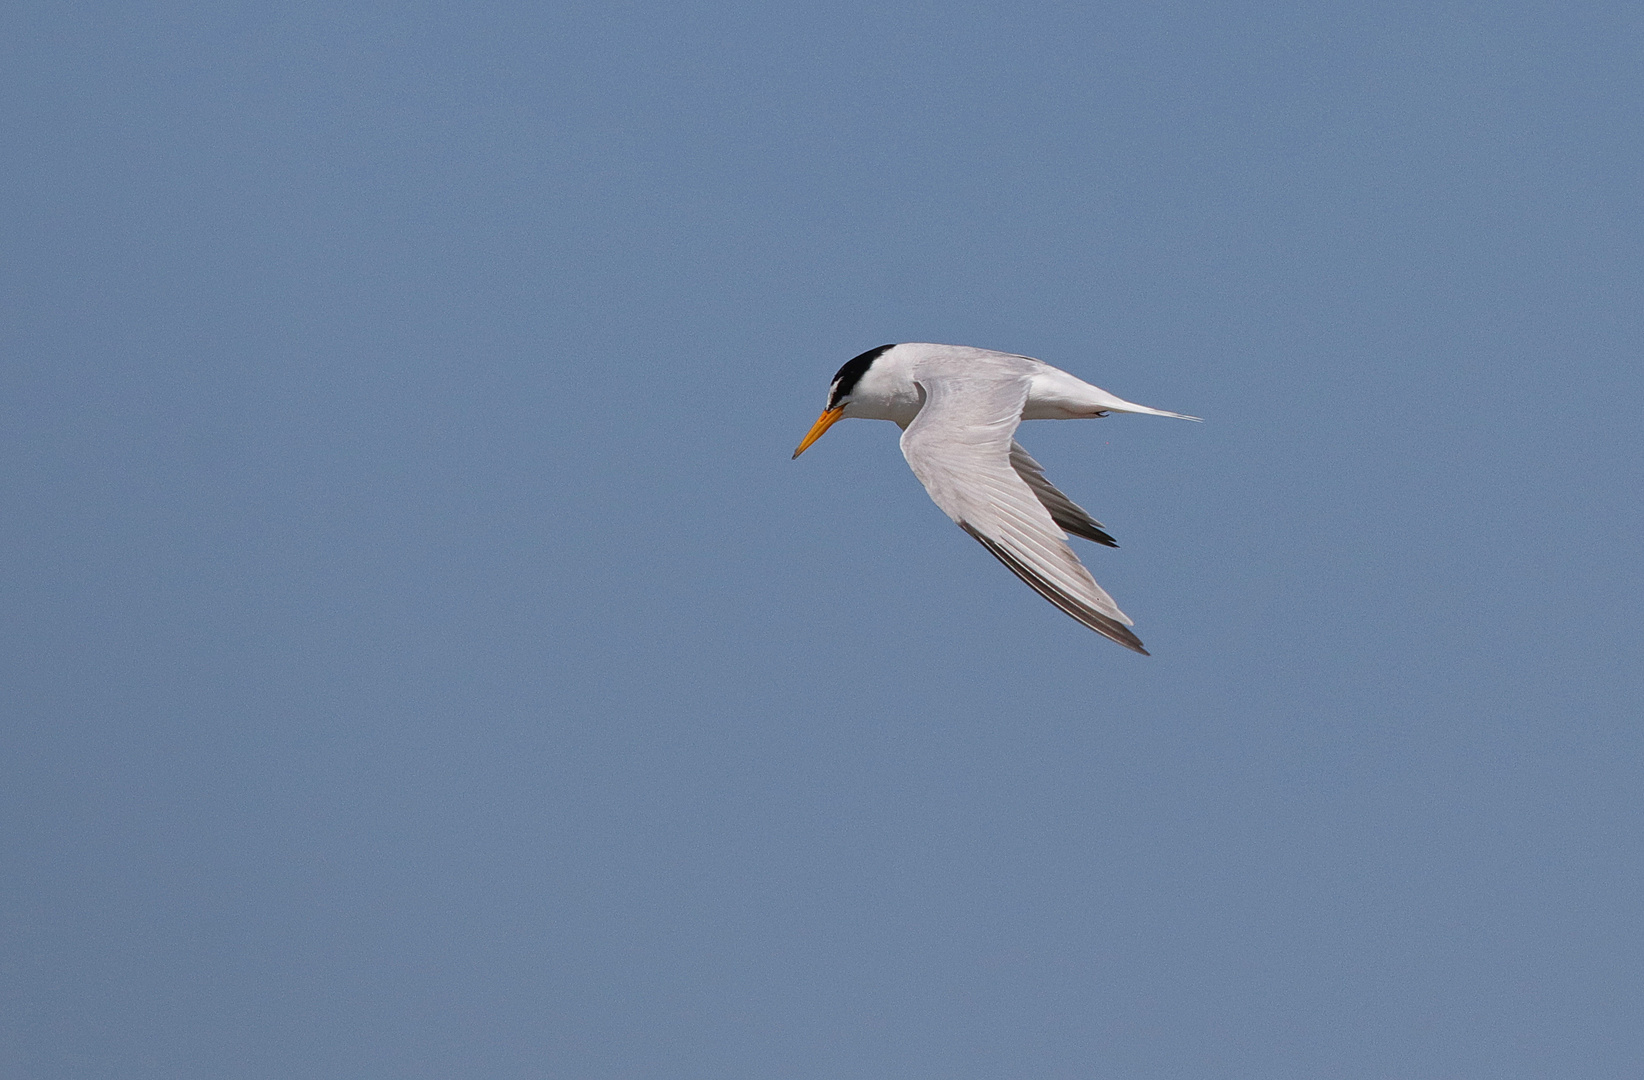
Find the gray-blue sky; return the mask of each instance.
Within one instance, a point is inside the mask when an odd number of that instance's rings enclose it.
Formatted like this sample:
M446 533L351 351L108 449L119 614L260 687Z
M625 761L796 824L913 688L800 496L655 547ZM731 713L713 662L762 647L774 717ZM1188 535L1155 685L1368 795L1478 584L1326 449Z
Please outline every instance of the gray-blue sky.
M0 369L4 915L0 1066L17 1078L596 1077L1634 1077L1644 1063L1640 678L1641 13L1633 4L835 4L11 4L0 18L5 361ZM1035 598L929 504L883 423L841 424L796 464L787 459L845 357L896 340L941 340L1033 353L1130 399L1207 418L1027 425L1029 449L1124 545L1084 553L1156 655L1131 656Z

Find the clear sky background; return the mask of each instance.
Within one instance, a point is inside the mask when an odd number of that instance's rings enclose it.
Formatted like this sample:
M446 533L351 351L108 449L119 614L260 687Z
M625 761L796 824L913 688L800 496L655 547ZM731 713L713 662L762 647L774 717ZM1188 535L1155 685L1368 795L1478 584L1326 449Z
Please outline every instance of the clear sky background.
M1644 9L1635 3L408 3L13 3L1 14L0 586L0 1074L25 1080L676 1078L1629 1078L1644 1074L1644 676L1641 656ZM911 339L1034 354L1129 399L1206 418L1026 424L1022 441L1124 546L1079 548L1155 654L1141 658L1079 627L1020 584L928 502L885 423L848 422L790 463L839 363L868 347Z

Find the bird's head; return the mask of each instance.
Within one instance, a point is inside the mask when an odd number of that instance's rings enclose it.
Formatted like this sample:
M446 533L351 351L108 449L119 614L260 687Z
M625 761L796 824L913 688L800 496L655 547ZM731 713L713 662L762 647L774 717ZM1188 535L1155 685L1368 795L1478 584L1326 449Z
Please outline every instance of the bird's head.
M853 392L861 379L877 358L895 345L886 344L864 352L846 362L836 374L831 384L825 409L794 452L793 459L797 457L816 441L834 424L848 415Z

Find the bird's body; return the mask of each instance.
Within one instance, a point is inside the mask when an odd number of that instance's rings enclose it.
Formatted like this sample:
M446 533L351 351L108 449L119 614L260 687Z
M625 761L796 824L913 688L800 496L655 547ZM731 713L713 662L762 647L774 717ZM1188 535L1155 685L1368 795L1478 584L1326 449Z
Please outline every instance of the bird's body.
M827 408L794 454L795 458L840 418L886 419L901 426L903 456L938 506L1024 581L1081 623L1138 652L1146 651L1128 627L1132 624L1074 555L1063 531L1116 547L1099 523L1048 482L1039 466L1013 438L1020 420L1095 418L1114 411L1197 419L1128 402L1045 363L1029 357L964 346L906 343L873 349L847 362L834 377Z

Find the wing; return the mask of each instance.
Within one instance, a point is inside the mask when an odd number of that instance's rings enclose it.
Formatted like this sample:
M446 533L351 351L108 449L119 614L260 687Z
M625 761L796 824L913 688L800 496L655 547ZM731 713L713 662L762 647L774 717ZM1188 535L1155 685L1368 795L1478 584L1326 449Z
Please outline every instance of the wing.
M1048 481L1041 466L1020 445L1012 439L1010 446L1010 465L1027 484L1049 513L1056 524L1068 533L1111 547L1118 547L1114 538L1104 531L1102 525Z
M1026 374L997 377L942 375L916 379L926 401L900 441L906 459L937 505L1005 565L1047 599L1084 625L1137 652L1147 653L1139 639L1127 628L1131 622L1076 558L1046 506L1012 464L1013 432L1019 423L1030 381Z

